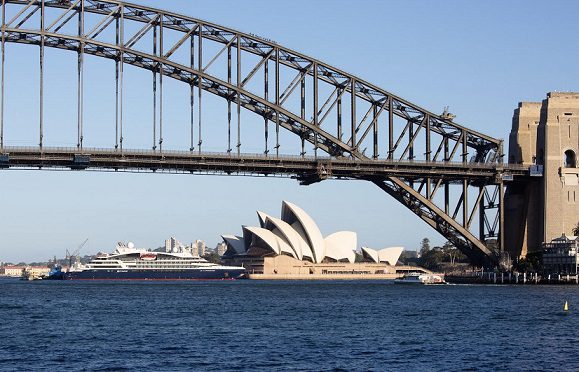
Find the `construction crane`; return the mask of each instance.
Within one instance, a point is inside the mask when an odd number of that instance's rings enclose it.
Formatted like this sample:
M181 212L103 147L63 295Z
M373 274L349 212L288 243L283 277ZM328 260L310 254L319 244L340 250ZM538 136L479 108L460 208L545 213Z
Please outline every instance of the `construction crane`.
M73 252L71 254L67 248L66 253L66 259L68 259L69 263L69 269L72 265L72 261L74 257L75 261L80 259L80 256L79 258L78 254L88 241L89 240L88 238L84 240L82 244L80 244L76 250Z

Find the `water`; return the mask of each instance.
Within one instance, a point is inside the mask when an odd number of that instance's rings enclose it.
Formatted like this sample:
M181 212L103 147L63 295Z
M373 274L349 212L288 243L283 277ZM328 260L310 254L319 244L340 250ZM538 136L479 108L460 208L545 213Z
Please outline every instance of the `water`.
M381 281L270 281L85 283L81 282L27 282L2 280L0 284L0 369L5 370L170 370L256 370L273 371L302 370L474 370L579 370L579 286L401 286ZM565 299L569 302L570 310L566 315L563 311Z

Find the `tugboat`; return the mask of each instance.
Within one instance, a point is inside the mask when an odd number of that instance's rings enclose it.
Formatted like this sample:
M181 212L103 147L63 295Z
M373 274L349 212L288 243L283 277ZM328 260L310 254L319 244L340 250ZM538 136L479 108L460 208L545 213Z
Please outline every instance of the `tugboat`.
M65 276L65 272L62 271L62 267L61 266L55 265L44 279L47 280L64 280Z

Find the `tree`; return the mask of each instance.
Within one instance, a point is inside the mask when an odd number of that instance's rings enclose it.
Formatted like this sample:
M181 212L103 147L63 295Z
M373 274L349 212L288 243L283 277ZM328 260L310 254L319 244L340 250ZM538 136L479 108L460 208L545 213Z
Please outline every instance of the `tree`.
M578 236L579 234L579 222L578 222L576 227L572 230L573 234L573 235Z
M427 251L424 255L422 255L418 261L419 265L425 268L433 271L437 271L440 269L441 265L444 261L445 253L441 250L437 249L435 250L431 250Z
M430 242L428 238L423 238L420 245L420 255L423 256L429 252L430 250Z
M210 262L215 263L220 263L220 257L217 253L212 251L213 252L208 252L202 257L205 259Z
M518 272L537 272L541 270L543 257L542 256L543 251L538 251L534 252L529 252L525 257L518 260L513 264L513 269Z
M449 262L453 265L457 262L463 262L468 259L467 258L464 254L453 245L450 241L446 241L443 246L442 249L445 254L449 256Z

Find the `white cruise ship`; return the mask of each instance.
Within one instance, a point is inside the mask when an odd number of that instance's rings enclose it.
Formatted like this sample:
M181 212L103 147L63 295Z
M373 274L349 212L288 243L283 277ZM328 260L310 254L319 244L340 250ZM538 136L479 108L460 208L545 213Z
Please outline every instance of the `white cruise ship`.
M190 250L181 248L178 252L154 252L143 249L136 249L132 243L126 244L119 242L114 252L110 254L100 254L87 264L76 264L64 275L64 279L75 280L183 280L206 279L235 279L242 278L245 274L245 268L236 266L224 266L209 262L203 258L193 255Z

